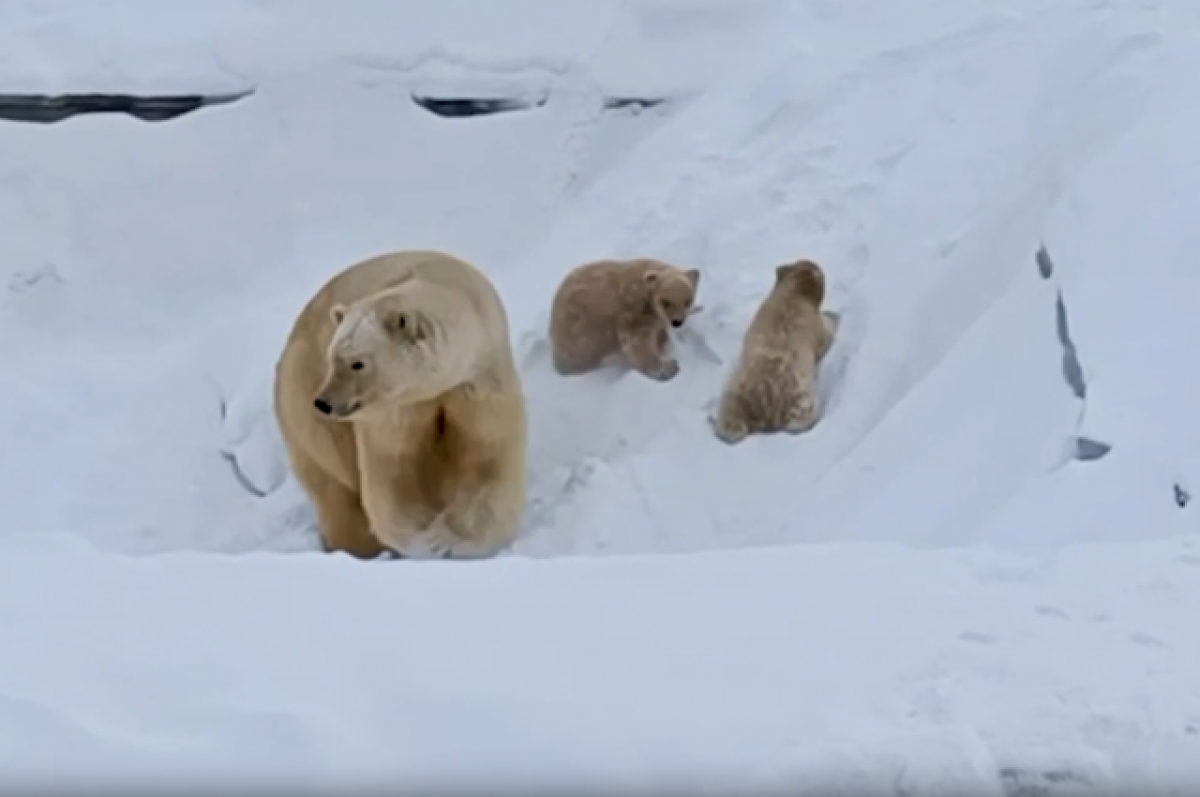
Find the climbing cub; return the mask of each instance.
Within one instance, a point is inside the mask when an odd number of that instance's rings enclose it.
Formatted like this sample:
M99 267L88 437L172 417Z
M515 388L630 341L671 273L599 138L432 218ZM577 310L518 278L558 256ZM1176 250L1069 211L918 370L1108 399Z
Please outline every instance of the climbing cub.
M679 373L679 364L671 352L669 327L681 328L690 315L701 309L694 304L700 279L699 270L682 270L659 260L641 258L630 260L600 260L577 267L566 276L553 297L549 335L554 368L560 376L577 375L595 371L616 355L641 374L658 381L668 381Z
M737 444L749 434L800 433L812 428L819 419L818 366L831 346L838 326L837 317L820 311L825 294L825 277L821 268L809 259L776 267L774 285L754 316L745 334L739 358L720 398L712 425L717 438L729 444Z

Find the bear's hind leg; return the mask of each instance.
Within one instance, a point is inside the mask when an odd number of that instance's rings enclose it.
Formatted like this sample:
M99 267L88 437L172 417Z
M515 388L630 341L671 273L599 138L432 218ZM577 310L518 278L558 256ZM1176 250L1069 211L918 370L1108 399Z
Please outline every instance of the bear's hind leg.
M746 438L750 433L751 429L736 393L732 391L727 387L720 399L716 408L709 418L709 423L712 430L717 439L729 445L737 444Z
M597 369L600 364L600 360L594 357L585 356L578 352L567 351L562 348L557 348L552 351L551 359L554 370L560 376L577 376L586 374Z
M820 340L817 349L817 359L822 360L827 355L835 340L840 324L840 315L832 311L821 311L821 322L822 326Z
M317 513L323 550L327 552L344 552L358 559L375 559L386 550L370 530L370 526L359 496L353 491L322 471L315 463L300 455L293 463L293 469L298 480L304 488L315 508Z
M741 419L731 420L719 414L710 417L710 425L715 436L721 441L727 444L732 445L739 443L747 437L749 433L748 425Z
M800 434L811 430L817 423L819 416L819 409L817 399L814 391L805 391L794 401L785 414L782 430L788 434Z

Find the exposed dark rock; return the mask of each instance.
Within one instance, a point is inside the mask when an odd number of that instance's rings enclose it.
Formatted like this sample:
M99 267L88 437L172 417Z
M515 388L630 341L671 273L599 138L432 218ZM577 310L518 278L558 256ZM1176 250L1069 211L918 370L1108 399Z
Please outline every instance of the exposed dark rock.
M1035 255L1035 261L1041 277L1048 279L1053 275L1054 269L1053 261L1050 256L1044 245L1041 245Z
M1095 439L1080 436L1075 438L1075 449L1074 458L1078 461L1088 462L1101 459L1109 453L1112 449L1112 445Z
M123 94L76 94L54 95L26 94L0 94L0 119L11 121L47 124L59 122L81 114L110 113L124 113L149 122L170 120L204 107L234 103L250 95L252 90L238 93L218 95L173 95L143 96Z
M643 98L621 97L606 97L603 102L603 108L606 110L619 110L629 108L635 111L639 111L657 106L665 102L665 98Z
M1063 350L1062 359L1062 371L1064 379L1075 396L1082 400L1086 399L1087 387L1076 347L1071 336L1067 308L1061 290L1056 300L1056 323L1059 340Z
M549 96L545 95L535 98L437 98L421 95L411 94L412 101L420 107L438 116L449 118L465 118L528 110L543 107L546 103Z

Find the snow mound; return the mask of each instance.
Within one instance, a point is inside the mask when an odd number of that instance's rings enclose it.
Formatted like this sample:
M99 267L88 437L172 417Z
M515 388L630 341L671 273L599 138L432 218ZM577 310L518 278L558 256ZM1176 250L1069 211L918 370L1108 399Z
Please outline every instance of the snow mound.
M309 788L408 783L467 787L554 783L608 790L635 785L679 793L725 792L726 786L811 793L891 794L890 785L921 794L1015 794L1038 785L1048 794L1117 793L1142 787L1183 797L1200 751L1200 709L1192 689L1200 652L1191 629L1200 604L1196 542L1082 547L1037 562L988 552L924 551L887 545L841 544L774 552L714 552L681 556L448 563L406 568L313 555L116 557L44 537L37 545L8 546L0 565L0 733L14 741L0 750L0 779L43 778L68 750L72 764L58 778L94 784L135 777L229 786L255 779Z
M277 0L183 4L178 14L127 0L102 13L77 0L0 6L0 90L17 93L254 91L241 101L152 125L121 116L82 116L49 126L0 122L0 353L14 376L0 398L5 517L0 534L0 732L0 782L39 780L68 757L77 783L135 777L322 785L530 780L633 786L778 787L796 791L1023 794L1182 788L1200 755L1199 646L1189 629L1200 606L1194 521L1200 398L1184 347L1200 333L1195 311L1200 116L1191 109L1200 18L1187 4L872 2L856 4L651 0L505 5L454 0L443 10L366 0L344 15ZM273 364L297 310L333 270L386 249L431 247L455 251L486 268L506 300L531 408L530 517L516 548L493 562L364 563L316 554L312 510L287 471L270 405ZM651 254L702 269L702 312L680 342L683 373L666 385L611 371L565 380L550 373L544 339L550 295L567 270L592 257ZM841 331L822 372L826 417L810 434L721 445L706 421L776 264L803 255L825 265ZM528 108L470 119L439 118L412 100L424 95L519 98Z

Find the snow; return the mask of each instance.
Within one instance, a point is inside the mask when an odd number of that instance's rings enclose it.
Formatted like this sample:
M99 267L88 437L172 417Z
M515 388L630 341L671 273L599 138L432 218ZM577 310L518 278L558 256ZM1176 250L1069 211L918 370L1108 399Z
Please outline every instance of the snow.
M339 7L266 0L160 2L0 2L0 92L251 93L240 101L152 125L122 116L78 117L49 126L0 121L0 354L13 375L0 398L0 496L0 783L58 785L134 780L317 785L567 784L666 790L785 789L790 793L963 794L1189 793L1200 776L1199 536L1190 499L1200 483L1200 381L1189 366L1200 280L1187 254L1200 248L1200 118L1190 101L1200 60L1200 14L1183 0L856 3L768 0L446 0L441 5L365 0ZM273 364L297 309L333 271L380 250L425 247L453 250L487 269L507 303L532 418L529 521L515 549L489 562L362 562L317 552L311 508L287 472L269 402ZM701 312L680 342L683 373L667 385L613 372L562 380L548 369L545 334L549 297L566 270L594 256L656 255L702 269ZM842 329L822 372L827 414L811 434L718 444L705 420L776 264L805 255L824 264ZM412 103L412 93L545 99L538 109L467 119L439 119ZM666 98L654 108L603 110L609 98Z

